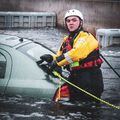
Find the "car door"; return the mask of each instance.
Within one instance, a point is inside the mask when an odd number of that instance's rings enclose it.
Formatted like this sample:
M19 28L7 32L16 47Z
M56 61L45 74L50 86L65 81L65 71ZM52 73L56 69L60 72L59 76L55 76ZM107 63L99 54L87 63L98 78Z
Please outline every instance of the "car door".
M0 46L0 94L4 94L7 87L7 85L9 81L11 72L12 64L11 56L9 54L4 48Z

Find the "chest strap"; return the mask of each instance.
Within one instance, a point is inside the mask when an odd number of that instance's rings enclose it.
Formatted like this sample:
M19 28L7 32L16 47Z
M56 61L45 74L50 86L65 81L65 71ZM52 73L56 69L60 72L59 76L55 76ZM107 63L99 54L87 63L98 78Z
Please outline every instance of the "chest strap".
M73 70L78 70L84 68L89 68L96 67L100 67L100 66L103 62L103 61L100 57L99 59L87 62L83 64L80 64L80 62L75 62L70 65L70 68Z

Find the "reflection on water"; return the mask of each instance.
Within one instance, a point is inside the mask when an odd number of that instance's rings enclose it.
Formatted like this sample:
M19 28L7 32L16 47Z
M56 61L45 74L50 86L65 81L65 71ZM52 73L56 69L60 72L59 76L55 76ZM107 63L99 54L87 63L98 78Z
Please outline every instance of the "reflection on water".
M23 97L19 95L13 97L4 96L0 96L0 120L119 120L120 118L120 110L111 107L102 103L98 104L92 103L76 103L64 102L56 103L50 100L41 99L35 98L31 98ZM0 33L3 33L15 35L22 37L29 38L44 44L56 51L59 45L62 38L63 38L64 34L62 30L51 28L52 29L45 28L47 29L32 30L34 29L28 30L0 30ZM107 101L115 105L120 106L120 80L105 62L103 63L102 69L104 80L104 84L105 88L104 92L102 96L102 99ZM105 55L107 60L109 60L111 65L115 67L118 73L120 74L120 58L119 60L120 52L120 48L117 49L113 47L112 49L106 49L101 52Z

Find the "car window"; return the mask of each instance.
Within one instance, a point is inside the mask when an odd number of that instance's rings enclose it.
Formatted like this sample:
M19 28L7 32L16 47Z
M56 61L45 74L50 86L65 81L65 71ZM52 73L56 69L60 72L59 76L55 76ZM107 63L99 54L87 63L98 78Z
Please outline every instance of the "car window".
M41 55L48 53L53 54L52 52L38 44L34 43L31 43L27 44L18 48L18 50L30 57L36 61L38 61L39 60Z
M0 53L0 78L4 78L5 77L6 65L6 60L4 56Z

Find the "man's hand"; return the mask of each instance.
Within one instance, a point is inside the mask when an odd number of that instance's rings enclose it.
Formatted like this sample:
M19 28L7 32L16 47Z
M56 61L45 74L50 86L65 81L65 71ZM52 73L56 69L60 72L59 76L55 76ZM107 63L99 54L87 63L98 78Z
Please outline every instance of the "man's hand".
M41 56L40 59L49 63L50 63L54 60L53 59L52 55L48 54L45 54Z
M62 74L62 68L61 67L57 65L56 61L52 61L51 63L43 64L40 65L41 69L48 74L54 77L56 77L53 73L53 71L55 71L59 73L61 76Z
M52 71L57 67L59 66L57 65L56 61L52 61L49 65L49 70Z
M49 65L49 73L52 73L54 71L59 72L57 73L62 74L62 68L61 67L57 65L56 61L52 61Z

